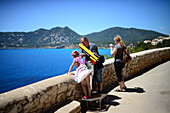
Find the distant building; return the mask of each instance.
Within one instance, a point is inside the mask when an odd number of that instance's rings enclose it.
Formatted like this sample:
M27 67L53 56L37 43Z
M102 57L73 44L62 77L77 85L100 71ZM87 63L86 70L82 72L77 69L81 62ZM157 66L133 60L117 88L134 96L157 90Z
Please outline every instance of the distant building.
M153 39L151 43L153 45L157 45L159 43L158 40L159 39Z
M170 37L164 37L165 40L169 40L170 38Z
M164 37L160 36L156 38L151 41L152 40L145 40L144 43L151 43L153 45L157 45L158 43L162 43L164 39L165 40L169 40L170 38L170 37Z
M149 40L145 40L144 43L151 43L153 41Z
M159 39L164 39L166 37L158 36L160 37L156 37Z
M158 39L158 43L162 43L163 41L163 39Z

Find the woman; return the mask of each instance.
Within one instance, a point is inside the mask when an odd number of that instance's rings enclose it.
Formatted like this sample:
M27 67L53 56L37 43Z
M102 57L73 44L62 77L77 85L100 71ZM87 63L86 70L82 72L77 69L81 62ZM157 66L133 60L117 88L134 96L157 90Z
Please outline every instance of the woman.
M123 53L124 49L126 49L124 45L123 41L119 35L115 36L114 40L116 45L115 46L113 50L113 46L114 45L110 44L111 52L111 56L115 56L115 60L114 64L116 73L118 79L119 85L120 86L119 89L115 90L117 91L121 91L120 92L124 90L122 89L126 89L126 87L124 83L124 79L123 81L122 76L121 72L122 74L122 69L124 68L125 64L122 62L123 58Z

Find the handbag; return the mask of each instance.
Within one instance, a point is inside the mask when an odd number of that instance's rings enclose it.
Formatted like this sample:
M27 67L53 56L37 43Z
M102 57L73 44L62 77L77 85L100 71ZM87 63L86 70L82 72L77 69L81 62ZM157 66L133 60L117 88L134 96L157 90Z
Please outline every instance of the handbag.
M124 48L123 53L123 62L124 64L129 63L132 59L130 55L128 50Z
M98 65L98 69L105 67L103 65L103 64L105 61L104 56L103 55L99 55L99 57L97 61L96 62L97 67Z

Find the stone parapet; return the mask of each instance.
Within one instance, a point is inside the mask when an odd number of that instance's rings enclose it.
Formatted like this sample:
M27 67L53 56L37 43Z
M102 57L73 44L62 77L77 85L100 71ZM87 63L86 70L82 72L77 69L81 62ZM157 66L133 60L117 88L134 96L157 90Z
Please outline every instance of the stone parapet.
M82 97L83 93L80 84L76 84L73 79L73 76L69 76L65 74L44 80L43 80L36 83L25 86L5 93L0 94L0 113L16 113L20 112L29 113L39 113L44 112L51 108L51 107L56 106L63 102L67 100L78 100ZM132 58L132 60L130 63L126 64L124 69L123 70L123 77L126 78L131 76L147 68L156 64L170 59L170 47L165 47L167 48L164 48L149 50L131 54ZM103 71L102 73L103 77L103 88L106 88L111 85L117 82L117 79L114 68L114 59L109 59L105 61Z
M162 48L149 50L136 53L131 54L132 60L131 62L126 64L125 67L122 73L124 79L129 78L134 75L141 72L146 69L154 65L170 59L170 47L165 47L167 48ZM114 67L114 59L109 59L105 61L103 70L102 75L103 73L103 86L104 88L111 85L116 82L117 82L117 79Z

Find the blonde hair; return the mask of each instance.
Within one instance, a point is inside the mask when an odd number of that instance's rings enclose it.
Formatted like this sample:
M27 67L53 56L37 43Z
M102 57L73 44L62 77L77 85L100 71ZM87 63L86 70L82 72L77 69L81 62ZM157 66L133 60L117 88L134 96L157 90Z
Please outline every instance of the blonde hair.
M119 35L118 35L114 37L114 40L118 42L119 44L120 42L121 47L124 48L124 44L123 41Z

